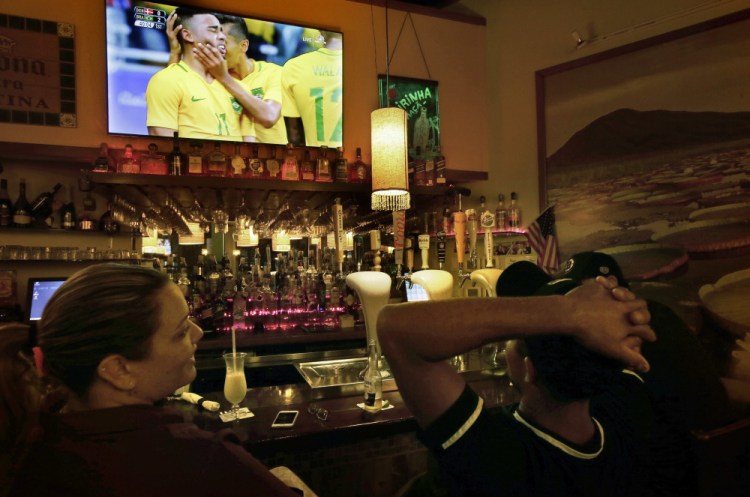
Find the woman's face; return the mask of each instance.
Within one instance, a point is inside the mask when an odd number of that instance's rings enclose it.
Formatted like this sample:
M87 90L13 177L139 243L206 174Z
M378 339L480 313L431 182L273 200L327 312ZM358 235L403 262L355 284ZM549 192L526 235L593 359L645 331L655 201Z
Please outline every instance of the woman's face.
M136 361L128 361L137 380L133 394L147 402L154 403L194 380L196 376L195 359L194 355L197 348L197 343L203 336L202 330L189 319L187 302L175 283L170 283L155 294L158 306L158 328L150 339L146 358Z

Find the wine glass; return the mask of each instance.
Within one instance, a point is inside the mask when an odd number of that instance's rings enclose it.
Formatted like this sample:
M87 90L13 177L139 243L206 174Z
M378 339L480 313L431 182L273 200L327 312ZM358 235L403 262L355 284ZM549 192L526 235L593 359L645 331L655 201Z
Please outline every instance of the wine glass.
M233 419L238 419L239 411L239 404L245 398L247 390L247 385L244 368L244 364L247 354L242 352L237 353L227 353L223 355L226 367L226 374L224 386L224 395L227 401L231 403L230 413Z

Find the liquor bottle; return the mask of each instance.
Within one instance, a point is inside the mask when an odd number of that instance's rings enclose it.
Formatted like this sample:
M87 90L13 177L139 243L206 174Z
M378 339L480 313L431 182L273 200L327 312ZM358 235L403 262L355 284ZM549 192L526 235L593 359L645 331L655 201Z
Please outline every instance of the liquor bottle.
M368 364L363 376L364 382L364 409L369 412L373 413L378 412L382 409L382 375L379 368L379 361L378 352L375 339L370 339L368 346Z
M310 158L310 151L306 148L304 154L304 158L300 164L300 171L301 179L307 181L315 181L315 166L314 162Z
M327 146L320 146L319 153L316 164L316 181L323 182L329 182L333 181L333 177L330 165L330 162L327 156Z
M185 261L184 257L180 259L180 264L179 274L176 283L178 287L188 303L190 298L191 292L191 281L188 276L188 270Z
M286 156L282 165L281 176L281 180L294 181L299 181L300 178L298 161L294 152L293 146L290 142L287 146Z
M221 149L221 143L217 141L218 142L214 142L214 148L204 156L204 167L207 175L211 176L222 177L227 176L229 157Z
M60 208L61 228L68 230L75 229L76 223L76 215L75 206L73 198L73 186L68 184L67 191L67 202Z
M136 174L140 173L140 163L137 156L133 150L132 145L126 143L124 154L120 159L117 164L117 173L131 173Z
M141 174L149 174L166 175L168 170L166 157L158 151L158 146L154 143L148 144L148 153L141 157Z
M266 178L276 180L280 179L280 166L279 162L277 158L277 151L275 146L271 146L271 157L266 159L265 165L267 172Z
M106 143L102 142L100 145L100 149L99 154L94 161L92 167L92 172L115 172L116 168L113 160L109 153L108 147Z
M61 183L57 183L51 191L44 192L38 195L36 199L31 204L31 214L33 219L44 223L53 213L53 207L52 205L54 196L61 187Z
M99 223L99 227L101 231L103 231L109 235L119 233L120 229L120 224L115 220L113 210L113 204L109 202L108 206L108 210L101 216Z
M369 166L362 161L361 148L357 146L355 162L349 163L348 180L351 183L361 183L369 181Z
M446 161L444 155L442 155L440 145L438 145L434 159L435 163L435 184L446 184Z
M336 182L348 182L348 162L344 155L343 147L337 147L338 155L335 161L334 173Z
M436 184L435 171L435 161L434 157L429 156L424 159L425 166L425 186L433 186Z
M234 153L231 159L230 176L238 177L242 177L246 170L246 163L244 158L242 157L240 144L235 144Z
M0 182L0 227L7 227L12 225L13 207L7 188L7 180L3 178Z
M251 178L258 179L262 178L265 170L263 166L263 162L261 160L258 156L258 149L257 145L252 145L252 154L247 162L247 176Z
M172 152L167 156L168 166L168 175L186 175L188 171L188 161L187 156L180 151L180 148L178 136L178 132L174 130L173 139L173 147Z
M191 144L191 150L188 156L188 169L187 173L190 175L203 175L204 173L203 159L202 148L202 143L194 141Z
M508 228L512 230L517 230L521 228L521 210L517 203L517 196L516 192L511 192L511 203L510 207L508 211Z
M495 230L503 230L507 229L507 211L504 205L504 196L501 192L498 196L498 205L495 211Z
M419 186L425 186L426 184L425 160L423 158L421 154L421 147L417 145L416 150L416 154L414 160L414 185Z

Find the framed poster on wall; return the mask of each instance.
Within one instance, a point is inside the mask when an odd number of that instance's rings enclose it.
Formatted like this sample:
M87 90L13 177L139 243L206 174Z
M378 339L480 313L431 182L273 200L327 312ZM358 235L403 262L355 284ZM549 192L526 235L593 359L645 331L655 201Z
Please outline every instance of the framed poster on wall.
M716 354L723 373L743 383L742 389L750 392L750 355L739 361L728 353L739 336L750 342L750 313L745 312L750 281L750 100L747 89L750 78L750 8L541 70L536 73L538 150L541 209L554 204L561 257L588 250L608 252L618 261L637 294L669 305Z
M409 156L421 155L425 157L437 156L440 143L440 128L438 86L438 81L416 79L396 76L379 75L378 80L380 103L380 107L397 107L403 109L407 114ZM420 150L420 155L416 151L418 146Z
M3 87L0 97L0 122L7 123L68 127L77 127L75 56L75 30L72 24L9 15L0 13L0 56L2 60Z

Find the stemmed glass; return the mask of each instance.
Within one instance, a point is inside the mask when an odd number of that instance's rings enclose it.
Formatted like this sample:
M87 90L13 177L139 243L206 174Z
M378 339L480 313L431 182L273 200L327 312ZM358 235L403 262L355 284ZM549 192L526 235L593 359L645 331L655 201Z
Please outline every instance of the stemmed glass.
M247 385L244 368L244 364L247 354L242 352L237 353L227 353L223 355L226 367L226 374L224 386L224 395L227 401L232 404L229 413L233 419L239 419L239 404L245 398L247 390Z

